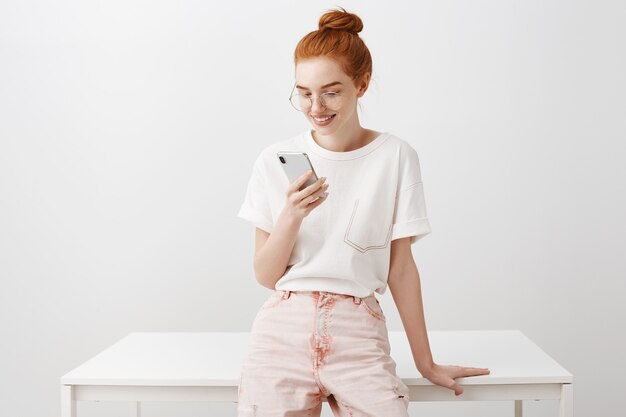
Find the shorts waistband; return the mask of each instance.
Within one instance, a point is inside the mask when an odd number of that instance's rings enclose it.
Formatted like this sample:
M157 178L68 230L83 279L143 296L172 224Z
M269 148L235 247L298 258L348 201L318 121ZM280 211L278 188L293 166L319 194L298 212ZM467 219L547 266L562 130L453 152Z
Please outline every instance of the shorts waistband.
M311 296L315 298L321 297L336 298L348 298L352 299L355 304L359 304L362 299L366 298L375 297L374 293L372 293L366 297L360 297L352 295L325 291L312 291L290 290L274 290L280 293L282 298L285 299L289 298L292 294L303 295L307 295Z

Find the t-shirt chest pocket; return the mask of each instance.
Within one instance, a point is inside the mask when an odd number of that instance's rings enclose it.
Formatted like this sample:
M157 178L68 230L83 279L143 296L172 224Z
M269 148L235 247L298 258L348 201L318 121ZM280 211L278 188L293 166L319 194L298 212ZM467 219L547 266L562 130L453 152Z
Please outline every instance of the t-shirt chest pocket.
M392 228L393 207L381 201L360 198L355 200L346 227L344 241L353 248L361 252L365 252L369 250L380 249L386 248L389 244L391 236Z

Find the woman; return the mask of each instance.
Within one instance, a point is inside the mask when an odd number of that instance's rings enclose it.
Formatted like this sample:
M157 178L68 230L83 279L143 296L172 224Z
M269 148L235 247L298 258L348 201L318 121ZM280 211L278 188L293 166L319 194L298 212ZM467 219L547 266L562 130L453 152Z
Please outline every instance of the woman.
M336 416L408 417L409 389L396 374L396 363L391 357L385 318L374 292L384 294L388 284L399 311L409 341L416 366L423 377L460 395L463 391L454 378L488 374L488 369L435 364L432 359L424 320L419 275L412 256L411 245L431 231L426 212L417 153L408 143L388 132L379 132L361 127L356 109L358 100L367 90L372 70L370 53L358 34L363 26L359 17L342 9L329 11L320 18L319 29L304 36L295 48L296 84L290 98L292 105L303 113L314 129L265 148L255 161L245 198L238 215L256 225L256 248L254 266L257 282L273 291L255 317L239 383L238 416L320 416L323 396ZM314 184L298 191L312 173L308 172L290 185L275 152L284 151L306 151L316 172L322 175Z

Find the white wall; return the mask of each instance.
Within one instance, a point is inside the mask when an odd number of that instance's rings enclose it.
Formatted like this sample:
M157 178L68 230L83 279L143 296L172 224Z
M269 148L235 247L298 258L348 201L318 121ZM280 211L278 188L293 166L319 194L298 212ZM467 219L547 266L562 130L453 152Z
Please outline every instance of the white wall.
M623 1L530 1L316 2L68 1L1 1L0 8L0 411L1 416L59 416L59 377L132 331L246 331L268 290L255 283L252 268L254 227L237 217L253 161L263 147L311 127L286 101L293 82L293 50L300 37L317 27L318 17L336 4L360 14L366 26L361 34L374 56L374 80L363 102L362 123L368 128L390 131L411 142L419 153L432 234L413 247L421 277L428 329L520 329L574 375L576 415L616 415L621 412L621 378L625 374L623 322L617 318L626 314L624 260L625 213L626 61L624 50L626 7ZM412 415L449 416L512 416L511 403L412 404ZM235 416L235 405L148 403L144 416ZM127 416L125 403L78 403L79 416ZM526 402L526 416L556 416L555 402ZM389 292L381 297L391 331L402 327Z

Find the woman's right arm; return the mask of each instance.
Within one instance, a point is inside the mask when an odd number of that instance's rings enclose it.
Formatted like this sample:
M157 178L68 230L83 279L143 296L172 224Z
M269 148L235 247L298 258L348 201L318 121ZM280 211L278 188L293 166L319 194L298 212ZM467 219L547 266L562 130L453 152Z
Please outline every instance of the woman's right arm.
M284 275L303 219L316 207L322 203L327 195L324 191L328 188L328 184L324 184L326 177L322 177L301 191L297 191L306 181L311 174L310 170L291 184L288 189L286 202L274 226L271 234L258 228L256 230L256 238L254 262L254 270L257 281L263 286L273 290L277 281Z

